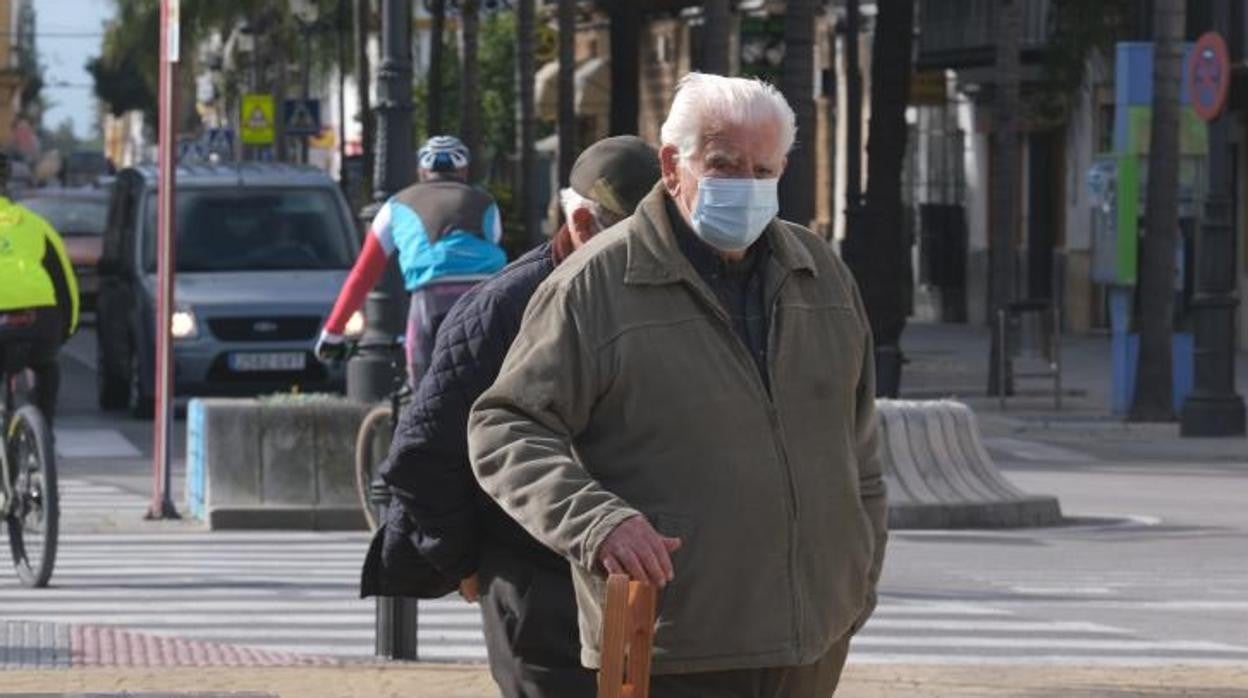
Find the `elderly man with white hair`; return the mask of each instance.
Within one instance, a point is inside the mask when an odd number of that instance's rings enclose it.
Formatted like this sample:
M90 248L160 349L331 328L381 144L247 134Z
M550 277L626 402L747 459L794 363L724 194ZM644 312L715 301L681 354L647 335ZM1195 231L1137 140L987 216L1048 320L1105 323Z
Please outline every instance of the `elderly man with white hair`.
M537 290L496 383L474 404L468 435L474 471L484 490L537 539L572 561L584 664L598 666L606 574L618 571L660 587L651 690L654 697L693 696L809 697L833 694L852 638L873 610L886 540L886 507L877 440L870 329L852 277L826 243L798 225L777 219L777 185L796 135L794 113L776 89L758 81L692 73L681 80L661 134L661 181L628 220L599 235L554 272Z

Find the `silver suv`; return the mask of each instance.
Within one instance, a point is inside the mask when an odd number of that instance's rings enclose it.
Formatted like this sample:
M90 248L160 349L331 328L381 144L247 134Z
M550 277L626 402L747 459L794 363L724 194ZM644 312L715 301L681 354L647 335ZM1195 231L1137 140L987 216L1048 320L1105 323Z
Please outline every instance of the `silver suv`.
M344 197L331 179L319 170L282 165L248 163L223 166L179 167L175 202L177 270L173 319L175 394L180 395L243 395L297 388L304 390L340 390L343 381L342 370L320 364L312 354L315 338L359 250L359 239ZM121 171L114 185L100 266L98 341L99 403L105 409L128 407L138 416L151 415L153 390L156 247L156 168L140 167ZM362 318L353 318L351 330L362 329Z

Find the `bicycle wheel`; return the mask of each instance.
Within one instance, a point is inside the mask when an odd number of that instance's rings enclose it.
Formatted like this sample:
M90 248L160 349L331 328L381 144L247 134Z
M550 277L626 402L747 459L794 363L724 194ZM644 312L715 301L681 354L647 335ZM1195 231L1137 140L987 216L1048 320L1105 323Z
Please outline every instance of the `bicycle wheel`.
M370 530L377 530L379 523L376 518L370 499L370 490L376 471L376 465L384 459L389 450L393 435L391 429L392 409L387 405L379 405L371 410L362 421L357 436L355 455L355 469L357 493L364 515Z
M6 433L14 498L6 521L11 551L16 571L23 584L32 587L46 586L53 572L57 548L59 521L59 497L51 434L46 422L37 408L26 404L15 412Z

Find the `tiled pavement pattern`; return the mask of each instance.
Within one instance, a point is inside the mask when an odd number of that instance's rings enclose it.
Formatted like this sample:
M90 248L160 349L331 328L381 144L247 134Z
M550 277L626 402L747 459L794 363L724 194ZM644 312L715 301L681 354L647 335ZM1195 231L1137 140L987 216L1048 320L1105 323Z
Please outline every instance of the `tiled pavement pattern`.
M29 669L110 666L139 667L271 666L324 665L339 663L334 658L199 641L130 631L112 626L70 626L45 622L3 621L0 625L0 669Z

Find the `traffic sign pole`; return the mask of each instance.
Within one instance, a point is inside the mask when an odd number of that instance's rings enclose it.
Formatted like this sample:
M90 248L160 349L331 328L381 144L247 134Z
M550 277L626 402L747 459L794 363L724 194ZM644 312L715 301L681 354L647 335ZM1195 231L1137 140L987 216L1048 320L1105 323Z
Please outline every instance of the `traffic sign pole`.
M1208 125L1208 192L1196 246L1195 289L1191 302L1195 323L1195 372L1193 389L1182 407L1180 419L1180 434L1185 437L1224 437L1243 436L1248 429L1244 398L1236 392L1234 333L1238 300L1235 287L1235 232L1232 215L1232 173L1228 150L1230 122L1225 112L1231 78L1232 66L1225 40L1214 30L1198 38L1187 63L1189 94L1194 110ZM1229 0L1214 2L1213 27L1230 26Z
M161 0L161 24L159 73L158 146L157 304L155 322L156 357L155 366L155 410L152 499L146 517L150 519L180 519L171 497L171 477L172 375L171 319L174 300L175 244L173 208L175 180L175 130L174 123L176 104L174 65L178 60L180 51L179 18L179 0Z

